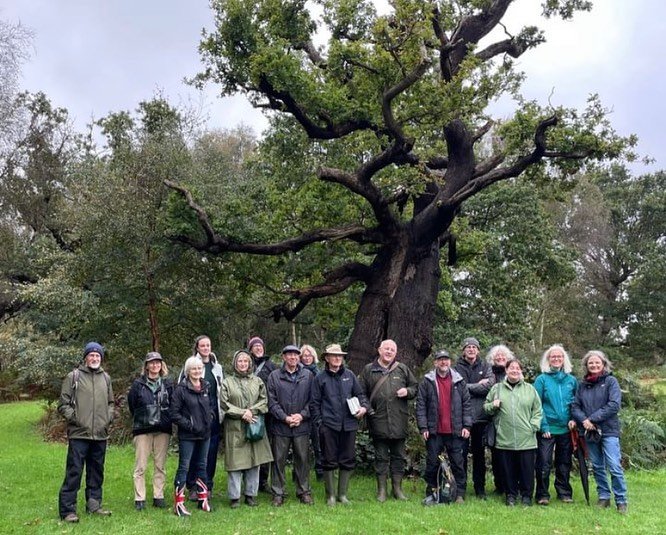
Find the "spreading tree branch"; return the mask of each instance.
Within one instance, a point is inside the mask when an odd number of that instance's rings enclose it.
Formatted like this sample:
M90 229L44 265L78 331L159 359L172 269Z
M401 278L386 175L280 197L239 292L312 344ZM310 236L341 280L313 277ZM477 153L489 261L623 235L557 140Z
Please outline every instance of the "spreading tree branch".
M529 47L528 43L512 38L497 42L492 44L476 54L476 57L484 61L486 61L500 54L507 54L514 58L517 58L525 52Z
M491 129L494 124L494 120L488 120L485 124L480 127L473 135L472 138L472 142L475 143L485 135Z
M214 254L219 254L225 252L238 252L259 255L273 256L288 252L296 252L316 242L331 241L346 239L361 243L376 243L380 234L361 225L349 225L340 227L317 229L309 232L305 232L296 237L270 244L240 242L228 236L223 236L216 232L205 210L195 202L190 191L180 185L165 179L164 184L182 196L195 214L201 228L205 235L205 240L198 240L186 235L177 235L172 237L173 240L183 243L197 250Z
M505 158L505 154L498 154L488 158L477 164L474 170L473 177L474 178L484 175L497 167L504 162Z
M480 40L491 32L501 20L513 0L493 0L486 8L479 11L462 19L446 44L440 46L440 65L442 69L442 77L447 81L451 81L457 72L471 45L476 45Z
M305 288L289 290L286 292L299 301L294 305L290 305L290 302L280 303L272 308L273 317L276 322L283 316L286 320L293 320L305 307L312 299L315 299L339 294L356 282L362 281L366 281L371 274L371 271L368 266L360 263L348 263L328 272L324 274L324 282Z
M477 43L484 37L490 33L501 20L509 6L515 0L493 0L485 9L481 9L478 13L463 18L451 37L451 41L456 41L460 39L466 44Z
M301 50L305 53L312 63L317 67L323 69L327 68L327 61L320 53L311 41L309 40L306 42L295 46L296 49Z
M358 171L354 174L336 168L322 167L318 170L318 177L322 180L337 183L366 199L372 208L380 228L391 231L397 228L398 222L390 210L388 200L370 179L377 171L393 162L393 156L394 144L391 147L373 158L368 162L360 167ZM376 243L383 242L385 238L375 241Z
M430 64L424 46L421 52L421 59L414 69L396 84L385 91L382 97L382 113L385 125L396 141L402 146L404 146L404 152L410 152L413 145L413 140L407 140L401 127L394 118L392 107L392 103L394 99L418 81L423 75Z
M548 128L557 124L558 120L556 116L552 116L539 123L535 131L534 140L534 149L529 153L519 158L510 166L499 168L495 167L488 172L480 175L467 182L463 187L457 190L455 194L449 197L449 201L455 204L461 203L483 189L496 182L518 176L529 167L541 161L546 155L546 135Z
M318 115L325 127L312 120L306 111L302 108L288 91L279 91L271 84L265 76L261 76L257 89L268 98L268 108L289 113L299 122L311 139L320 139L324 140L341 138L355 131L367 129L376 130L376 126L366 120L351 120L337 124L333 123L328 116L321 112Z

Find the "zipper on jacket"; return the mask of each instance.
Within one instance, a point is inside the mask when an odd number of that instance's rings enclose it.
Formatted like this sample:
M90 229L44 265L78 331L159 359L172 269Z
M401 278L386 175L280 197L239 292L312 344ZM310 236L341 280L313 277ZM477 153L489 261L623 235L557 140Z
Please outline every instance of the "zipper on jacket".
M517 447L517 437L516 433L515 414L515 385L514 387L510 389L511 399L512 426L512 429L514 437L514 449L518 448Z
M95 413L96 405L95 400L96 402L95 393L95 380L94 371L91 375L92 383L92 421L91 425L92 435L92 439L94 440L96 435L95 434Z

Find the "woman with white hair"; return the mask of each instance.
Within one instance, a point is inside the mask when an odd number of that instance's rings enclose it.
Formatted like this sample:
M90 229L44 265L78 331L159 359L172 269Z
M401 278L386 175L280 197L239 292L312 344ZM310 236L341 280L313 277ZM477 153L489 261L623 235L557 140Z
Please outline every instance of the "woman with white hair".
M318 356L316 349L312 346L308 344L303 344L300 349L300 361L304 368L305 368L312 372L315 376L321 371L318 366L319 361Z
M515 359L513 352L505 345L499 345L492 346L486 357L487 362L491 365L496 384L501 383L506 377L506 365L508 361ZM491 452L491 462L495 492L500 495L505 494L506 488L504 481L502 468L500 463L499 454L494 445L488 444ZM488 426L495 425L491 421Z
M185 507L185 493L187 474L191 460L196 458L196 481L198 505L200 509L210 512L208 488L205 482L207 477L206 462L211 432L210 428L214 413L209 392L210 384L203 379L204 371L204 362L197 356L192 356L187 359L184 366L184 376L174 390L170 412L172 421L178 426L179 448L179 460L174 482L175 489L174 502L174 513L178 516L191 516Z
M584 428L598 494L598 505L603 508L609 507L611 502L611 489L614 496L618 512L622 514L627 514L627 488L621 461L621 454L619 438L620 424L618 415L621 405L621 390L618 382L611 372L612 364L602 351L592 350L585 355L582 362L585 375L578 388L572 406L573 418ZM609 487L607 471L610 473L611 484Z
M570 432L576 425L571 414L571 407L578 384L572 373L572 365L569 356L562 346L556 344L548 348L542 356L540 367L542 373L536 378L534 386L541 400L543 413L540 431L537 435L538 447L536 466L536 500L538 504L546 506L550 503L549 480L554 456L555 474L554 487L559 500L565 503L572 503L572 488L569 480L572 463L573 450Z
M503 382L493 385L487 396L484 405L485 412L493 417L496 428L496 446L504 477L506 500L506 506L515 506L519 496L523 505L528 506L532 505L532 496L534 492L534 477L537 442L536 434L539 428L542 417L541 402L535 388L524 380L522 363L517 359L507 362L506 370L507 374Z

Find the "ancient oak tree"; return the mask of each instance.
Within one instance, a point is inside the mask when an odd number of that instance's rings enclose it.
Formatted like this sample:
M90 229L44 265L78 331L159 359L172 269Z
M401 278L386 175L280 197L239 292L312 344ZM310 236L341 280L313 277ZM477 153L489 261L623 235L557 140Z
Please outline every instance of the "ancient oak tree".
M328 243L332 251L309 284L287 285L282 289L287 298L272 308L276 318L294 319L314 299L336 295L359 283L363 287L348 348L352 367L358 369L375 355L379 341L388 336L396 340L403 360L417 366L431 352L433 323L442 265L439 254L445 249L449 261L455 260L455 241L450 228L463 202L492 185L529 172L535 183L572 174L588 161L619 155L626 145L609 127L600 104L592 98L585 113L524 101L519 94L523 74L514 67L514 59L545 41L536 26L513 31L505 19L514 0L392 1L386 12L379 14L373 2L358 0L214 0L215 30L204 35L200 48L205 68L194 83L218 83L223 95L244 93L256 107L266 110L272 124L258 153L275 180L294 187L284 188L283 202L302 215L302 188L319 188L307 216L275 229L274 235L249 239L235 235L232 228L219 228L186 183L167 182L189 204L199 224L196 231L180 233L175 238L207 254L296 255ZM543 0L543 15L568 18L591 3L579 0ZM516 104L513 116L502 120L490 117L488 106L502 95L512 96ZM277 145L293 147L286 161L276 162Z

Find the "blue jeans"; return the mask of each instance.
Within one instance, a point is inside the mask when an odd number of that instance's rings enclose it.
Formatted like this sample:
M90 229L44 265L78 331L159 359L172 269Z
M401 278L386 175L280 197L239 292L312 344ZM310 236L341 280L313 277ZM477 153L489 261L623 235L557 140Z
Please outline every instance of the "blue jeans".
M608 483L607 470L610 474L612 490L615 497L616 504L623 504L627 503L627 489L623 470L621 464L621 454L619 437L609 436L603 436L600 443L587 442L589 454L591 460L599 499L611 499L611 489Z
M191 440L183 439L179 440L179 454L178 467L175 476L174 485L179 488L185 485L190 464L193 459L196 465L194 468L195 478L199 478L206 483L207 479L206 465L207 461L207 454L209 446L209 438L202 440Z
M210 425L211 433L207 452L206 467L207 477L202 479L207 485L212 496L213 487L221 436L221 427L217 413ZM196 488L195 482L197 478L196 471L198 463L195 456L191 460L187 476L187 488L191 490Z

